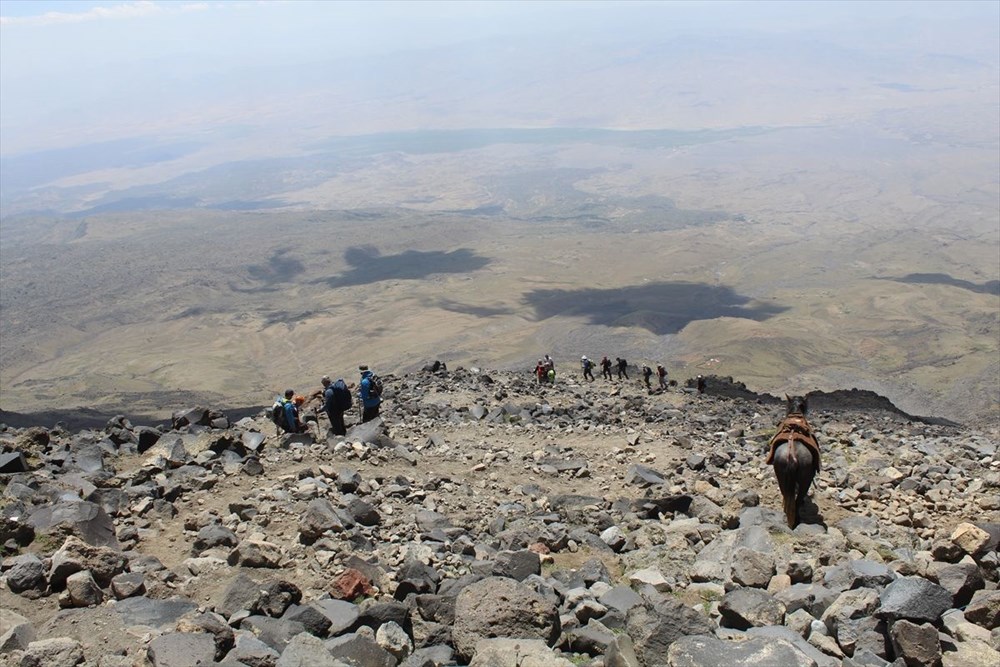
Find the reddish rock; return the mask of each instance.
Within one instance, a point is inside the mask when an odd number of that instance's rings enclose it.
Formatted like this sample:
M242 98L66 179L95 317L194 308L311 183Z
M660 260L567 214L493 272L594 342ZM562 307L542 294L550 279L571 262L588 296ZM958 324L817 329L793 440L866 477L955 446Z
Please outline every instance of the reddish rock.
M363 573L356 569L348 568L334 579L330 586L329 591L330 595L334 598L342 600L353 600L364 595L370 595L374 593L374 589L371 584L371 582Z

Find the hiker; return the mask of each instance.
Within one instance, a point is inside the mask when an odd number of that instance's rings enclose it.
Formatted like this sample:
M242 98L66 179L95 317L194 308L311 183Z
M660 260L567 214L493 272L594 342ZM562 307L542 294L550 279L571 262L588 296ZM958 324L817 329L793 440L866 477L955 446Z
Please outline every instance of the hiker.
M547 368L541 358L537 362L535 369L535 373L537 380L538 384L544 383L547 379Z
M382 401L380 387L375 375L367 365L362 365L358 367L361 374L361 380L359 390L359 396L362 407L362 415L361 422L364 423L372 420L379 416L380 405Z
M294 424L294 408L293 403L294 393L294 389L287 389L282 396L277 397L271 409L270 415L272 420L275 424L278 435L283 431L287 433L293 432L289 424ZM291 415L292 421L288 420Z
M652 390L650 379L653 373L652 369L647 365L643 365L642 368L643 381L648 390Z
M344 380L340 378L334 383L329 376L324 376L321 380L323 387L323 408L329 418L333 434L339 436L346 436L346 426L344 420L344 412L352 406L352 396Z
M612 380L612 363L605 354L602 359L600 363L602 370L602 377L607 380Z
M668 388L667 377L667 372L665 368L662 364L658 364L656 369L659 382L659 387L661 390L665 390Z
M627 362L625 359L616 357L617 363L617 372L619 380L623 379L629 379L627 373Z
M308 428L300 421L300 409L305 400L304 396L296 395L293 389L287 389L284 394L284 398L278 400L281 407L281 415L280 420L275 423L283 430L288 433L299 433L306 432Z
M555 371L553 367L549 367L546 373L547 380L550 384L554 384L555 378Z
M703 394L706 389L706 379L702 375L698 375L696 379L697 394Z
M586 381L588 378L591 382L595 380L592 371L593 362L585 355L581 357L581 365L583 373L583 377Z

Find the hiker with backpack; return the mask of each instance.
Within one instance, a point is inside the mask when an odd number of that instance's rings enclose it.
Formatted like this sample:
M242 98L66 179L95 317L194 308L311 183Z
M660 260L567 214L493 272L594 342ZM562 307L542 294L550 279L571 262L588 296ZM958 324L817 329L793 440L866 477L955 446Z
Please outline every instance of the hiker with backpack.
M379 411L382 400L381 396L382 390L382 382L380 378L370 370L367 365L362 365L358 367L361 374L361 380L359 390L359 396L362 407L362 415L361 422L365 423L379 416Z
M306 426L300 421L300 407L305 401L304 397L295 395L294 389L286 389L283 397L279 397L272 406L271 417L277 428L279 436L282 431L289 433L301 433L307 431Z
M547 381L547 368L543 361L540 358L537 363L534 371L537 379L538 384L542 384Z
M592 372L593 362L585 355L581 357L581 365L583 373L583 379L585 380L589 379L592 383L595 379Z
M329 418L333 434L339 436L346 436L346 426L344 420L344 413L352 407L353 401L351 393L344 380L340 377L334 383L329 376L324 376L321 380L323 387L323 408Z
M616 357L617 363L617 375L619 380L624 379L629 379L627 373L627 362L625 359Z
M668 386L667 379L667 372L665 368L662 364L658 364L656 369L659 383L659 388L662 390L667 390Z
M612 369L612 363L605 354L600 363L602 370L602 377L609 381L613 379L612 374L611 367Z
M652 390L650 379L653 373L652 369L647 365L643 365L642 370L643 380L647 390Z

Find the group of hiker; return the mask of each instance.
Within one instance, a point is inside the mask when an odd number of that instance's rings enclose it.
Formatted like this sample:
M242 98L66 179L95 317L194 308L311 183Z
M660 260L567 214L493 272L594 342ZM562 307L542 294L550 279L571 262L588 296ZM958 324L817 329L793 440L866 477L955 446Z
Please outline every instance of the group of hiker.
M616 357L614 363L605 355L599 363L602 370L602 378L610 381L614 379L612 368L617 369L617 380L629 380L627 371L628 363L624 358ZM534 373L539 384L554 383L555 379L555 363L547 353L544 358L537 361ZM642 365L643 380L648 390L653 390L651 378L655 372L658 382L658 388L665 391L668 387L667 371L662 364L657 364L655 371L648 365ZM596 381L593 372L594 362L583 354L581 361L582 378L586 381Z
M547 353L543 359L538 359L534 372L538 383L540 384L547 383L554 383L555 379L555 367L554 362Z
M309 431L309 421L319 424L317 418L310 420L302 413L307 400L319 400L320 404L315 410L316 416L321 411L327 415L333 435L346 436L345 413L354 406L352 387L342 378L333 381L330 376L322 376L321 382L322 387L311 394L309 399L289 388L274 401L270 415L280 433L305 433ZM368 422L379 416L383 389L382 380L366 365L359 366L360 378L357 388L357 396L361 410L360 423ZM605 355L599 363L604 379L610 381L614 379L612 368L617 368L617 380L629 380L627 371L628 361L617 356L614 363ZM648 391L653 391L651 377L656 373L659 391L668 389L667 371L662 364L657 364L655 371L648 365L641 366L643 381ZM555 363L547 353L543 358L538 360L534 371L539 384L555 382ZM580 358L584 381L596 381L593 372L594 362L584 355ZM699 375L697 379L698 394L705 392L705 379Z
M319 399L321 403L317 410L326 414L333 434L341 436L346 435L346 426L344 414L353 407L354 399L350 387L342 377L332 381L330 376L322 376L321 387L310 395L310 399ZM293 389L287 389L282 396L276 399L271 411L271 417L280 432L293 433L305 433L309 431L308 419L303 414L303 407L307 400L305 396L297 394ZM378 418L382 399L382 380L366 365L359 366L360 378L357 395L361 411L361 424Z

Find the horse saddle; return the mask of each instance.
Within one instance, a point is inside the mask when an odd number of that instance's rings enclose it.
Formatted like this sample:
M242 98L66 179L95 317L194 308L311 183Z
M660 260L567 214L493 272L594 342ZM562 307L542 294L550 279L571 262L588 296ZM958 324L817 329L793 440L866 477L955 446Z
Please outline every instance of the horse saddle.
M766 460L766 464L773 464L774 453L778 445L785 442L800 442L811 450L813 454L814 467L817 473L820 471L820 449L812 428L803 415L793 413L780 423L777 433L771 439L769 443L769 453Z

